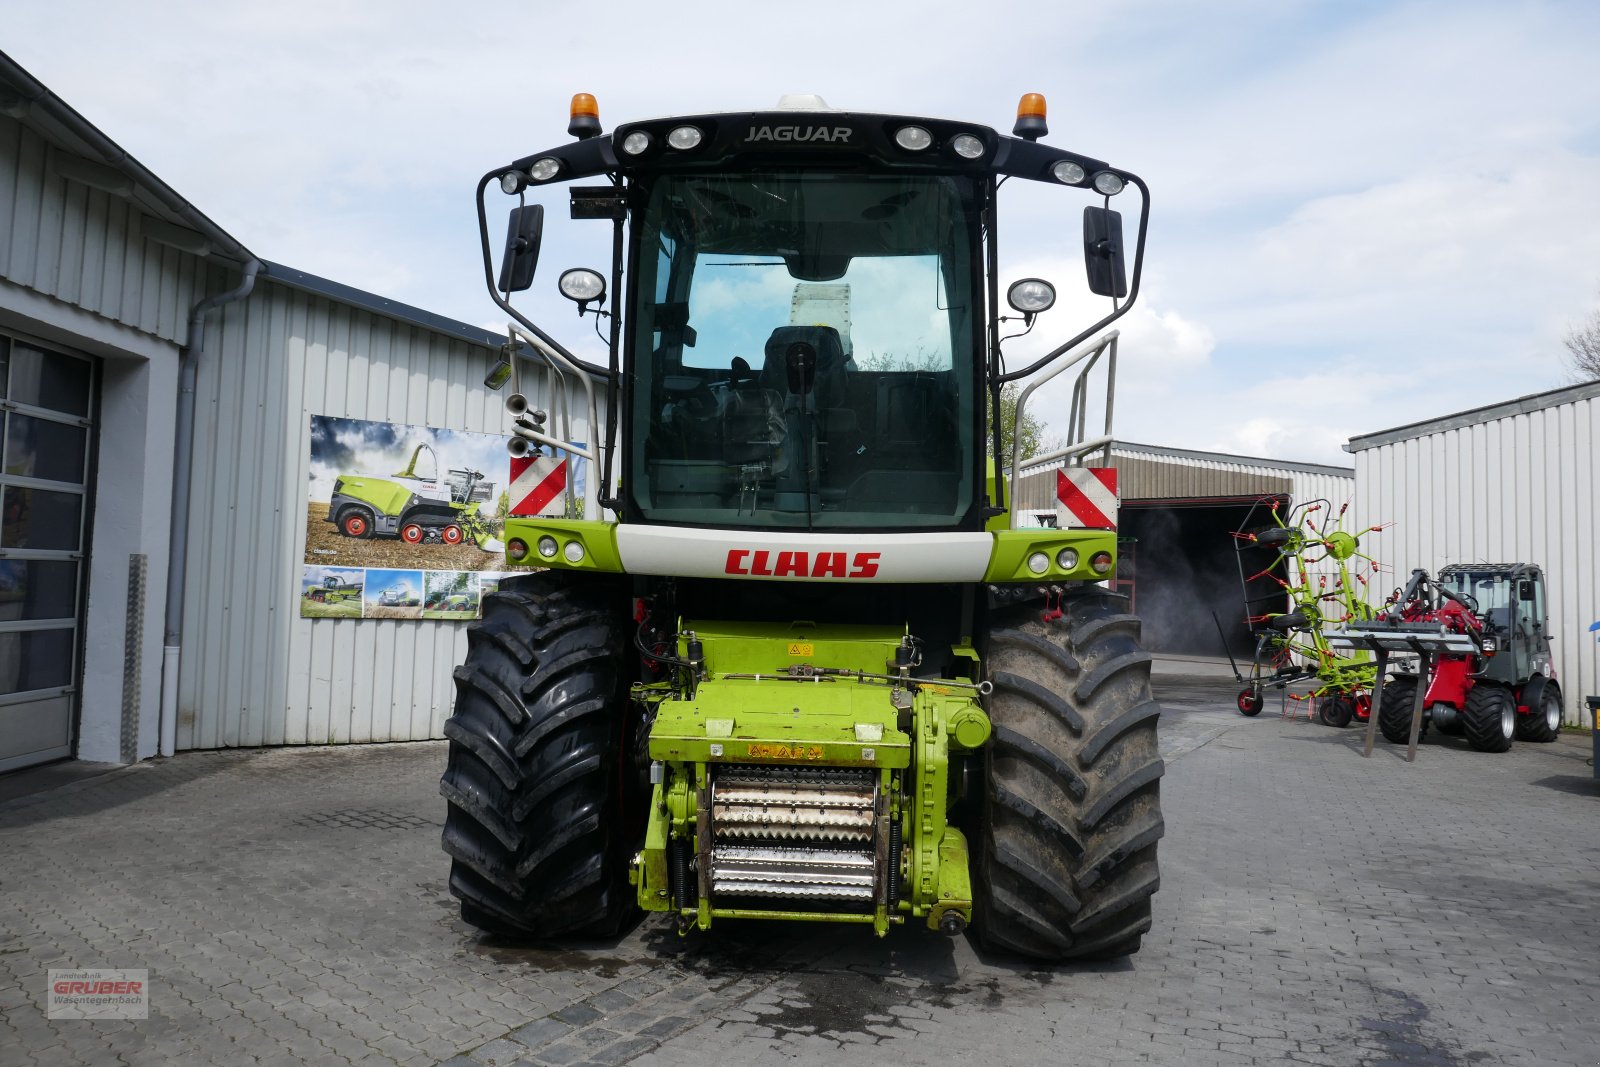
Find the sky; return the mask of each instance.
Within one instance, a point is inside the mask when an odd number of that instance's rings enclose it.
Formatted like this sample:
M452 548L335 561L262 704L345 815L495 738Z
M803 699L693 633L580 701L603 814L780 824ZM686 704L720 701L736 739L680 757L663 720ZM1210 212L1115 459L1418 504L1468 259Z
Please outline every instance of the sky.
M607 128L634 118L771 107L784 92L818 92L836 109L969 119L1008 133L1019 95L1039 91L1049 100L1050 142L1142 175L1153 192L1142 298L1121 324L1115 432L1126 441L1348 465L1342 442L1363 434L1569 384L1561 335L1600 309L1600 11L1593 1L1253 0L1013 3L709 2L461 6L403 0L285 0L269 5L161 0L151 5L10 2L2 49L260 257L495 330L504 324L484 290L472 191L482 173L564 141L570 94L593 92ZM1047 350L1098 317L1084 298L1078 239L1080 196L1016 181L1002 189L1001 282L1034 275L1053 279L1064 297L1010 353L1013 362ZM595 335L553 291L561 268L608 262L593 223L571 222L558 202L547 218L539 275L524 307L573 349L592 352ZM1068 390L1066 376L1039 391L1037 413L1059 427ZM510 205L491 191L491 221Z

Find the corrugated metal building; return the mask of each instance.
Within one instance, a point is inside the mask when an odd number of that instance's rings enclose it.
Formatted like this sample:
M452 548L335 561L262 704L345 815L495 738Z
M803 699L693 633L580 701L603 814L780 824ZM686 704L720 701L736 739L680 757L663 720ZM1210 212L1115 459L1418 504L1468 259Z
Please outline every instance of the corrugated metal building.
M6 420L0 471L6 519L0 532L0 771L73 754L82 759L129 762L163 749L438 737L451 700L450 671L464 648L464 627L446 621L370 622L299 618L294 604L304 547L311 413L495 432L504 424L498 399L480 385L498 339L478 329L261 261L9 59L0 53L0 409ZM192 476L175 483L173 470L187 403L180 402L180 366L187 350L196 366ZM180 638L169 642L169 559L174 544L186 546ZM173 537L174 483L191 488L183 537Z
M1548 586L1550 622L1568 722L1582 722L1582 695L1600 691L1596 647L1587 627L1600 617L1600 569L1596 557L1600 534L1600 382L1589 382L1354 438L1346 447L1355 457L1358 513L1369 520L1395 523L1384 535L1384 556L1401 580L1416 566L1433 571L1451 562L1528 562L1542 565Z
M1234 654L1248 655L1254 645L1244 617L1282 608L1281 590L1268 580L1253 584L1250 595L1264 599L1246 609L1232 532L1272 521L1265 511L1250 512L1258 501L1276 499L1286 508L1321 499L1335 513L1354 497L1354 469L1115 441L1110 462L1119 473L1121 563L1115 587L1132 595L1135 609L1145 620L1146 646L1158 652L1219 655L1225 651L1211 613L1221 621ZM1016 491L1020 508L1040 520L1055 520L1055 466L1047 465L1034 471L1025 466ZM1098 466L1099 452L1086 461Z

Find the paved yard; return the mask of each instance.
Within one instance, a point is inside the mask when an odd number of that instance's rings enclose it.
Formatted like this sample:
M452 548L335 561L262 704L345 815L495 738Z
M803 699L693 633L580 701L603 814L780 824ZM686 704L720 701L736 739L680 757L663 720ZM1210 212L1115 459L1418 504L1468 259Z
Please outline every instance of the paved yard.
M1231 685L1168 680L1163 684L1167 835L1155 926L1139 956L1114 965L1039 969L978 954L969 942L901 929L880 943L858 930L754 924L685 942L650 920L616 943L529 950L480 941L456 917L437 840L444 809L435 789L445 750L438 744L189 754L0 805L0 1064L438 1064L584 1063L657 1065L894 1063L1073 1064L1595 1064L1600 1057L1600 798L1579 739L1482 756L1453 740L1425 745L1414 766L1381 741L1373 759L1360 759L1359 732L1231 711ZM43 1012L47 968L90 966L149 968L152 1014L146 1022L48 1021Z

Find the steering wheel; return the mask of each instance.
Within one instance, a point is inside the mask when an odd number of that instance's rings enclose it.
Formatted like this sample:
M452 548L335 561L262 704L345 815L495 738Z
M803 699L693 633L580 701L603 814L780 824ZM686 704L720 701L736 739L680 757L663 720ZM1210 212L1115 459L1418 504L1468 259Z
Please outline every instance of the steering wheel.
M1458 593L1440 584L1437 588L1441 595L1456 602L1474 615L1480 615L1478 603L1476 599L1472 594L1465 592Z

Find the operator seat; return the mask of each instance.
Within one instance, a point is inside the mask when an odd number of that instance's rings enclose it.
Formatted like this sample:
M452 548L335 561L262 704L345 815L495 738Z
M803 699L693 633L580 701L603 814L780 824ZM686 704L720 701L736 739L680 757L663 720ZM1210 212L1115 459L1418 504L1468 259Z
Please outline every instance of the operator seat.
M813 391L815 409L821 411L844 406L846 387L845 355L838 331L830 326L785 326L774 329L765 346L765 359L760 379L763 387L788 395L787 351L796 343L807 343L816 351L816 364Z

